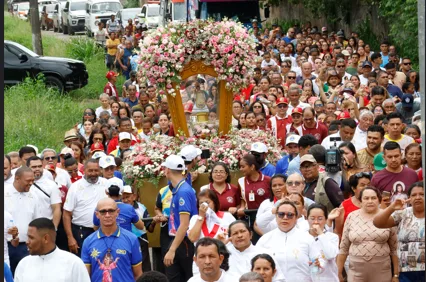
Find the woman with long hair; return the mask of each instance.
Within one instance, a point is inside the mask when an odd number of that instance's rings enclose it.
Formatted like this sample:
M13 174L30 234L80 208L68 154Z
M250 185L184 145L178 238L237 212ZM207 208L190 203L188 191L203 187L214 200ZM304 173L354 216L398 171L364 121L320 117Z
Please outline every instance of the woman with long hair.
M90 108L86 108L83 113L82 121L81 123L77 125L77 129L80 135L84 136L85 132L84 126L83 125L86 120L90 120L93 124L96 122L96 114L94 109Z
M359 172L368 172L368 168L362 165L359 160L357 154L355 147L351 142L343 142L339 145L338 149L342 151L343 165L343 174L347 182L348 181L349 181L350 176L351 176Z
M77 141L73 141L71 144L70 148L72 149L74 153L74 157L78 162L78 168L80 172L84 173L84 163L86 158L84 150L83 145L81 142Z
M213 83L210 87L209 92L209 96L213 97L214 102L217 102L218 88L218 87L217 83Z
M361 209L354 211L348 215L343 231L339 254L337 258L337 263L340 282L345 280L342 275L345 261L349 255L350 266L348 273L348 281L363 281L367 282L384 281L392 281L391 260L395 270L398 270L397 243L397 235L393 228L380 229L374 226L373 221L374 217L380 214L379 204L381 203L382 197L380 191L376 188L370 186L363 189L360 194Z
M105 153L106 152L107 146L107 139L103 131L101 130L95 129L97 130L93 130L89 138L89 141L87 146L89 150L91 148L93 144L97 143L102 145L104 149Z
M85 122L84 120L83 126L84 130L84 134L82 135L86 140L86 142L88 142L91 134L93 130L94 126L94 123L90 120L86 120Z
M244 112L242 112L239 117L238 120L238 127L236 128L241 129L247 128L246 127L246 113Z
M250 111L251 112L247 112L245 118L246 125L245 128L255 130L260 128L257 125L256 119L256 115L255 113Z
M357 39L355 37L351 37L350 39L349 37L348 46L352 47L352 52L356 52L357 48L358 50L358 46Z

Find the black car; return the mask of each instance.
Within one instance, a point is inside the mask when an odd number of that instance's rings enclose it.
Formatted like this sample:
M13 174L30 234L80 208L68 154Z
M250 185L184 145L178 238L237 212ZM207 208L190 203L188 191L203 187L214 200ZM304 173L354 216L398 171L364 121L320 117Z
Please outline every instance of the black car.
M40 56L27 48L15 42L4 40L4 83L8 86L14 85L23 81L27 76L34 77L41 73L44 74L46 85L57 88L61 92L81 88L88 84L88 74L84 62L72 59L56 57L48 57Z

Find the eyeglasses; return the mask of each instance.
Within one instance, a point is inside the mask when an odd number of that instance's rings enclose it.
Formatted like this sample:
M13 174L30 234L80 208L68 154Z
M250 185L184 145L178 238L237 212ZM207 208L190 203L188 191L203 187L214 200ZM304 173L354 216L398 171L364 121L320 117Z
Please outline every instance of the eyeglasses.
M360 173L357 173L354 175L358 178L363 178L363 177L371 179L371 173L367 172L358 172Z
M57 158L54 156L52 157L44 157L44 160L51 161L49 160L54 160Z
M303 183L299 181L289 181L285 183L287 184L285 185L290 186L299 186Z
M285 108L289 106L286 104L280 104L276 106L278 106L278 108Z
M92 139L95 141L101 141L104 139L101 137L97 137Z
M86 112L85 111L84 116L93 116L94 114L90 112Z
M322 107L325 105L318 103L313 105L316 107Z
M281 66L284 68L290 68L290 66L286 65Z
M117 209L107 209L105 210L99 210L98 212L102 215L106 215L107 213L111 214L115 213Z
M253 108L262 108L262 106L253 106Z
M213 171L213 174L226 174L226 171Z
M403 63L403 65L411 65L413 63L409 62L407 63Z
M287 219L292 219L295 215L295 213L289 212L277 212L277 216L281 219L285 219L283 218L287 217Z
M335 66L338 68L345 68L345 66L343 65L339 65L341 66Z
M292 76L291 76L287 76L288 79L296 79L295 75L294 77Z
M258 119L257 122L264 122L266 120L264 119Z

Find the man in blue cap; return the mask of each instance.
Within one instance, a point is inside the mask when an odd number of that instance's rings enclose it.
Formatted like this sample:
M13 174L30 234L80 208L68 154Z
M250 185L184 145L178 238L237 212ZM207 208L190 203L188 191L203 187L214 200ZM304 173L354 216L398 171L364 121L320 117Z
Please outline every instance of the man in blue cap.
M396 104L396 109L404 118L404 123L408 125L412 123L412 119L414 115L414 113L420 110L420 104L418 101L414 101L414 96L411 94L403 94L402 98L400 103Z

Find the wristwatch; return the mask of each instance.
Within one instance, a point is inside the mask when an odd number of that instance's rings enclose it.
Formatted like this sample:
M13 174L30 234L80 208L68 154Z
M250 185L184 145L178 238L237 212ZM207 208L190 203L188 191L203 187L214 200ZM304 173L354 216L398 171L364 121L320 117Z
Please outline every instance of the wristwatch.
M198 215L197 220L202 221L204 220L204 217L200 216L199 217Z
M394 274L393 277L398 278L399 278L399 274Z

